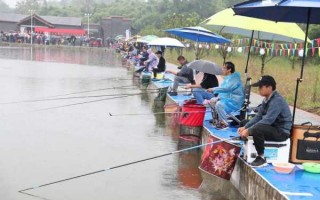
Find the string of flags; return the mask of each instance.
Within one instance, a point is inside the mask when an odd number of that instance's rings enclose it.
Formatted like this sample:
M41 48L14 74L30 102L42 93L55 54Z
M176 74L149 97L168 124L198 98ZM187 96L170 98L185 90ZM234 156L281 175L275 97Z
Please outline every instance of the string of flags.
M299 43L281 43L261 41L253 38L253 42L251 48L251 52L254 53L262 55L266 54L268 56L298 56L302 57L303 55L303 47L304 43L303 42ZM250 38L241 38L243 39L239 39L233 40L232 46L220 45L216 44L214 48L218 49L224 48L229 52L248 53L249 49ZM311 42L307 44L306 55L314 57L316 55L320 56L320 38L316 38L318 39L311 40Z
M271 42L261 41L253 38L253 41L250 52L257 54L269 56L282 56L293 57L297 56L302 57L303 55L303 48L304 42L298 43L283 43ZM241 39L236 39L231 42L232 46L228 45L221 45L217 44L213 45L205 44L198 43L198 48L202 48L211 49L214 47L216 49L223 49L229 52L248 53L249 50L250 38L243 38ZM306 56L310 56L314 57L316 55L320 56L320 38L316 38L318 39L311 40L311 42L307 44L306 52ZM188 48L197 44L186 44L187 49Z

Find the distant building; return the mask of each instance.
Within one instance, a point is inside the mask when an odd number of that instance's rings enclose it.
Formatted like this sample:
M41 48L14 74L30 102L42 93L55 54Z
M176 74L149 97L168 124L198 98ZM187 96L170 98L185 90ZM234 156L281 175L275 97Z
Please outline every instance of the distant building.
M82 23L82 18L78 17L69 17L47 16L41 16L36 14L32 15L11 14L5 13L0 13L0 31L7 32L21 31L22 32L30 32L31 28L36 32L48 32L53 34L76 35L87 35L88 27L88 23ZM127 30L132 31L131 25L133 20L120 16L111 16L109 17L104 17L97 23L91 23L89 28L90 32L90 37L101 38L105 41L107 39L113 38L119 35L125 36Z
M131 30L131 28L132 20L129 19L124 17L118 16L111 16L109 17L105 17L101 19L100 24L102 29L104 33L104 39L111 38L113 38L119 35L121 35L125 36L126 30Z
M16 14L4 13L0 13L0 31L7 32L13 31L17 31L19 29L18 26L19 21L27 16L27 15Z
M103 39L103 30L100 25L100 23L90 23L89 25L90 37L101 38ZM88 25L87 23L83 23L82 25L82 29L86 30L87 32L88 30Z
M28 16L20 20L17 25L20 29L21 32L30 31L31 25L31 19L32 21L32 27L35 32L47 32L57 34L61 33L62 34L85 34L85 32L82 28L82 25L81 18L75 17L68 17L46 16L40 16L35 14L31 16ZM75 31L77 30L82 30L81 32Z
M31 27L34 29L38 27L40 28L63 29L71 30L74 29L82 29L82 25L81 18L75 17L68 17L46 16L40 16L36 14L32 15L10 14L4 13L0 13L0 30L4 32L20 31L23 32L27 31L28 32L30 31ZM32 21L32 26L31 23L31 19Z

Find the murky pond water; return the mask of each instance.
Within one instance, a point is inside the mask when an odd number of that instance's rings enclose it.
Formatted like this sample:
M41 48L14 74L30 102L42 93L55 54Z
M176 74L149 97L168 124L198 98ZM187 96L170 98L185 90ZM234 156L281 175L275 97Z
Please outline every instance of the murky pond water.
M18 193L19 190L78 175L177 150L178 146L178 139L177 132L165 125L164 116L152 114L152 107L150 103L153 99L148 95L139 95L110 99L118 96L100 96L104 95L116 95L142 92L137 86L129 87L134 84L130 79L132 75L121 63L114 53L101 50L57 49L34 49L31 56L30 48L0 48L0 93L0 198L6 200L29 199L37 198ZM201 182L201 178L198 170L199 154L197 150L165 157L77 179L32 190L29 193L45 199L58 200L89 200L124 199L215 199L215 197L198 189ZM109 117L109 113L115 114L136 113L151 113L150 115ZM26 100L36 100L47 98L65 98L57 100L19 102ZM69 94L90 90L97 90L92 92ZM129 86L124 88L106 89L120 86Z

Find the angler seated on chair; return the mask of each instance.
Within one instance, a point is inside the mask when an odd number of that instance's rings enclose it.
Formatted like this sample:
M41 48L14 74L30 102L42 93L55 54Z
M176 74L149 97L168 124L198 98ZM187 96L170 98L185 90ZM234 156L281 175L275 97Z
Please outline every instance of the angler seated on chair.
M193 74L193 70L187 66L188 63L184 56L179 56L177 59L181 66L177 68L181 69L181 70L177 72L172 70L167 70L165 71L175 75L173 87L171 92L168 92L168 94L172 96L176 96L177 95L177 91L179 84L180 83L191 84L189 83L193 84L195 83Z
M197 80L195 85L188 85L184 87L187 89L193 88L192 89L192 93L193 95L196 99L198 104L202 104L203 102L203 98L201 97L201 93L204 92L206 91L204 90L211 88L220 86L217 78L216 75L208 74L207 73L203 73L203 77L200 83L197 83ZM203 72L199 72L198 74L202 73Z
M235 71L235 65L231 62L226 62L222 68L223 75L226 75L220 87L215 87L211 88L206 91L199 92L198 97L198 101L205 104L210 102L203 100L211 100L219 118L219 126L222 128L228 127L228 115L236 111L239 111L241 108L243 100L243 88L241 80L240 73ZM214 96L219 95L216 97Z
M148 48L144 47L142 49L142 57L140 59L140 66L143 66L141 67L137 70L135 72L135 76L139 76L141 72L147 69L147 66L145 65L145 61L147 61L149 57L149 52L148 54L147 49Z
M162 57L162 52L160 51L158 51L154 54L156 54L159 60L158 64L156 68L153 68L153 74L155 79L157 77L157 73L160 73L165 71L166 67L166 62L163 56Z
M245 126L238 129L238 134L242 137L248 137L249 135L253 137L254 144L258 155L254 161L250 164L254 167L261 167L267 164L266 160L264 157L264 144L265 140L270 141L284 141L288 139L290 135L290 131L292 126L292 118L290 110L288 105L284 98L276 91L276 83L273 77L267 75L262 77L257 83L252 84L252 87L259 87L259 92L261 96L265 97L260 107L258 112L255 117L248 122Z

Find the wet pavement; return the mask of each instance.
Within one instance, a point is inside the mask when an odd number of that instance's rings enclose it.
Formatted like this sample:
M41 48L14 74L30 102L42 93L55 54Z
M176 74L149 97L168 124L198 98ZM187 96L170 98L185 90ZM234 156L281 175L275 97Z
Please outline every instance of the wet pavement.
M121 63L114 53L105 51L71 49L34 49L32 55L29 48L0 48L0 93L0 163L0 198L6 200L34 199L73 200L138 199L216 199L216 196L198 189L202 181L198 170L199 152L195 151L165 157L57 184L28 191L37 197L24 195L17 192L19 190L98 170L104 169L129 162L177 150L179 141L176 129L166 126L164 116L152 114L153 109L150 103L153 99L148 95L136 95L128 97L119 97L118 95L139 93L142 91L136 87L129 87L134 84L130 79L132 75ZM150 115L109 117L109 112L114 114L137 113L151 113ZM27 100L39 100L58 97L62 98L77 97L79 98L12 103ZM125 88L107 89L120 86L130 86ZM104 89L91 92L82 91ZM115 95L117 96L102 96L98 95ZM65 95L79 92L79 94Z

